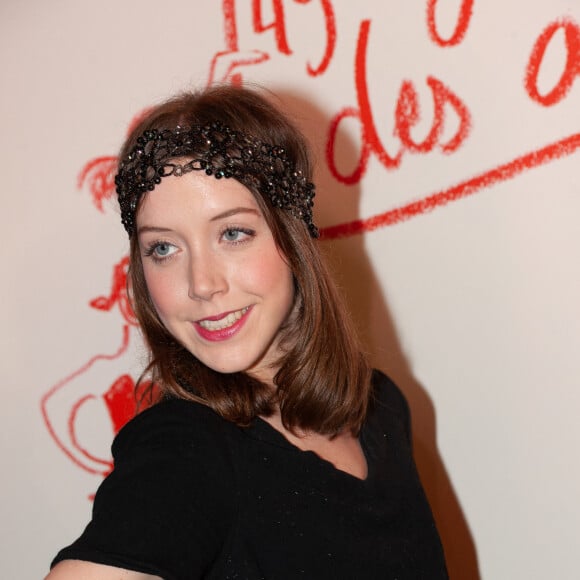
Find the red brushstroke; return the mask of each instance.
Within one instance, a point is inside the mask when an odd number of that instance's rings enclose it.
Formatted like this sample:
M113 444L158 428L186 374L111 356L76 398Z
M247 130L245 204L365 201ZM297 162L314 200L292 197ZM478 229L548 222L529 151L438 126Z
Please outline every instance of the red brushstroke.
M253 28L258 33L262 33L272 29L274 30L277 48L278 52L287 55L293 54L289 46L286 31L285 18L283 0L272 0L273 20L271 23L265 25L262 13L262 0L252 0L252 10Z
M117 156L101 156L88 161L81 170L77 178L77 189L81 190L87 185L94 205L100 212L104 212L103 201L114 197L115 193L115 185L114 181L117 165ZM128 127L128 135L144 118L151 108L146 108L133 117Z
M570 18L563 18L548 25L538 38L532 50L527 67L525 79L525 87L528 94L534 101L546 107L551 106L561 101L568 93L580 72L580 26ZM547 49L553 37L559 30L563 30L564 34L567 53L566 63L563 73L553 89L545 95L541 95L537 86L538 75Z
M411 128L421 120L417 93L411 81L404 81L401 88L396 110L396 126L395 133L401 140L403 144L408 151L420 153L427 153L433 150L439 141L444 127L445 105L450 105L459 118L460 122L456 134L446 143L441 143L440 147L444 153L451 153L458 149L467 137L471 126L471 116L468 109L455 93L436 78L429 76L426 81L432 92L434 101L434 121L429 133L423 142L418 143L414 141L411 135Z
M258 50L248 51L242 55L239 50L239 41L237 23L235 8L235 0L222 0L222 12L224 20L225 50L217 52L213 57L210 64L210 70L208 75L207 86L210 86L215 83L229 82L235 85L240 85L243 81L242 74L236 70L239 67L254 65L267 61L270 56L266 53Z
M102 156L89 161L81 170L77 179L77 189L81 189L87 185L91 194L93 203L100 212L104 212L103 201L112 197L115 191L114 177L116 169L116 164L117 158L114 156Z
M235 0L222 0L222 12L224 19L224 24L225 42L227 51L236 51L239 49L238 42L238 38L237 25L235 13Z
M222 51L218 52L214 55L210 64L210 68L207 85L209 86L215 83L229 82L235 85L240 85L243 79L241 74L237 69L241 67L259 64L266 61L270 58L268 54L257 50L242 52L236 51Z
M103 398L107 406L112 424L114 433L116 433L137 413L137 403L135 395L135 384L133 379L130 375L126 374L116 379L109 389L104 395Z
M332 175L337 181L347 184L358 183L365 173L371 151L375 153L385 168L398 168L401 159L402 149L394 156L389 155L382 144L374 122L367 86L366 65L366 57L370 27L370 20L363 20L360 25L355 60L355 82L358 104L358 108L346 107L331 119L326 148L326 154L327 164ZM344 175L336 168L334 151L337 135L340 123L347 118L354 118L359 121L361 128L361 137L362 145L358 162L352 173Z
M342 238L372 231L382 227L394 225L431 211L438 207L444 206L451 202L467 197L495 184L509 180L526 171L562 157L569 155L580 149L580 132L531 152L444 190L435 193L421 199L387 211L365 219L356 220L321 229L321 240Z
M113 467L112 459L108 457L99 457L87 449L78 438L78 430L79 412L87 402L100 403L105 406L111 425L112 436L116 434L137 412L137 397L135 391L135 383L130 375L124 374L115 379L103 395L87 391L93 389L90 377L79 381L80 376L87 374L95 364L104 361L112 361L126 354L129 345L130 329L129 325L124 325L121 345L117 351L110 355L96 355L78 369L54 385L41 399L41 408L44 422L49 433L61 451L75 464L88 473L106 476ZM159 391L147 381L140 385L140 393L151 396L140 396L139 401L140 411L146 408L158 397ZM57 395L61 397L56 406L60 406L64 403L67 414L64 434L59 434L55 420L60 421L51 411L51 402ZM84 387L81 391L78 386Z
M93 474L106 475L110 468L110 460L95 458L84 449L77 441L75 422L79 408L90 399L94 399L96 395L83 393L74 400L69 409L67 424L67 432L68 440L60 438L54 426L49 412L49 402L58 392L75 379L88 372L91 367L99 361L112 361L126 353L129 343L129 326L124 324L121 345L117 351L110 355L99 354L90 358L88 362L53 386L41 399L41 409L44 422L47 429L56 444L70 460L83 470ZM110 411L114 426L119 424L119 411ZM103 465L102 469L98 467L94 463ZM107 399L105 394L104 399L106 404Z
M96 298L90 301L90 307L103 311L109 312L117 305L124 320L122 342L119 349L113 355L96 355L79 369L66 377L49 390L41 400L41 407L45 424L51 436L59 448L78 466L89 473L105 475L112 469L111 457L99 457L89 451L79 440L77 424L80 410L88 401L99 402L106 407L110 421L113 435L117 433L123 425L133 417L137 411L137 401L135 391L135 383L129 375L125 374L115 379L104 394L96 395L92 390L101 391L98 386L91 383L93 379L89 372L97 363L116 359L126 354L129 344L131 327L137 326L137 320L131 307L127 290L127 275L129 264L129 257L125 256L114 266L110 293ZM51 412L51 408L57 409L63 405L67 414L65 436L61 428L60 433L53 421L60 421L57 413ZM155 397L156 390L149 383L142 385L144 391L151 388L152 398L142 400L142 408L146 408Z
M71 408L68 420L68 428L72 444L83 455L89 460L93 462L104 466L103 474L105 475L111 471L113 464L111 460L105 460L98 457L88 451L79 441L76 435L76 422L78 413L81 407L88 401L97 399L96 395L88 394L78 400Z
M257 50L241 50L239 45L238 26L235 0L222 0L222 12L224 20L225 41L226 49L215 54L210 64L210 69L208 77L208 86L216 82L228 82L239 85L243 82L242 74L238 69L245 66L256 65L269 60L270 54L266 52ZM252 30L259 35L273 30L276 46L275 50L282 55L289 56L293 54L288 37L286 17L283 0L270 0L273 14L271 22L266 23L263 14L263 0L252 0ZM314 77L322 75L330 65L336 45L336 24L334 11L331 0L320 0L323 15L326 38L324 53L318 65L307 64L306 68L308 75ZM293 0L298 4L309 4L312 0Z
M427 5L427 22L428 32L430 37L434 43L441 47L449 47L458 45L463 41L469 26L472 15L474 0L463 0L460 9L456 26L450 38L445 39L438 33L435 15L436 10L439 0L428 0Z
M320 64L316 67L311 66L308 62L307 66L307 71L310 76L314 77L322 75L327 69L332 59L336 44L336 20L333 6L330 0L321 0L321 5L324 17L326 34L326 42L325 51ZM302 4L307 4L312 0L295 0L295 2Z
M379 161L386 169L391 170L398 168L405 152L427 153L433 150L439 141L443 130L448 104L459 118L459 127L454 136L445 143L439 143L443 153L450 153L458 149L467 138L471 127L471 116L467 107L453 91L439 80L431 76L427 77L427 83L431 90L434 101L434 117L432 127L426 139L421 143L414 142L410 131L420 120L417 92L410 81L404 81L401 87L395 114L395 133L401 140L401 146L395 155L389 154L382 142L377 130L370 101L366 68L368 44L371 20L363 20L360 26L355 59L355 83L358 107L346 107L331 119L326 146L326 159L330 172L337 181L347 184L354 184L359 182L365 174L371 153L375 155ZM348 118L353 118L359 121L361 129L361 148L358 161L353 171L349 174L342 173L335 164L335 147L339 127L342 121Z
M127 276L130 258L126 256L114 266L110 292L108 296L100 296L91 300L89 304L93 308L104 311L109 311L117 304L121 314L126 322L133 326L137 326L138 322L131 306L127 286Z

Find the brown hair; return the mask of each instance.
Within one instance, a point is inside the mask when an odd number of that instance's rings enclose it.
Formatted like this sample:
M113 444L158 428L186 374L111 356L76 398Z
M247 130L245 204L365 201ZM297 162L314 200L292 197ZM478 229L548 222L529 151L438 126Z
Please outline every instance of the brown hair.
M291 430L299 428L333 436L347 430L358 433L366 414L370 392L370 370L351 322L318 248L305 223L286 210L275 207L250 185L245 184L254 196L272 232L276 244L288 263L294 277L296 306L293 314L281 330L282 353L274 380L276 390L243 372L223 374L208 368L172 337L158 317L145 282L137 236L132 234L129 273L133 306L151 353L150 363L138 382L145 385L144 377L150 377L164 396L194 400L207 405L227 420L246 427L258 415L269 416L278 404L284 426ZM266 143L284 147L290 160L311 181L313 171L309 150L303 135L279 110L255 90L223 85L192 93L183 93L150 110L131 132L120 154L121 161L134 146L139 136L146 130L201 125L217 121Z

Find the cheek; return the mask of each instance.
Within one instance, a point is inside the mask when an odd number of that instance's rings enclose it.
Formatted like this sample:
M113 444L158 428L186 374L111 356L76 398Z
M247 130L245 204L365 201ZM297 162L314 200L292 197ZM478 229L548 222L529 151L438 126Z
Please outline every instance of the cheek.
M148 292L152 302L160 318L165 322L166 318L171 315L172 311L175 309L177 296L175 284L172 277L159 270L144 268L144 277Z
M258 280L264 292L271 292L274 297L278 297L282 302L293 301L294 291L293 277L290 268L276 250L259 260L254 270L254 279Z

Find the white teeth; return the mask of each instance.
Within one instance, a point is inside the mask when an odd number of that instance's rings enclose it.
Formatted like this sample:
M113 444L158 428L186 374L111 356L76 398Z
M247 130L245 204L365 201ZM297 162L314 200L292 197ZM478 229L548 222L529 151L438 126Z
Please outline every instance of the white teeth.
M241 318L247 311L249 307L244 308L244 309L230 313L221 319L219 320L202 320L197 323L202 327L210 331L216 331L221 330L227 328L231 326Z

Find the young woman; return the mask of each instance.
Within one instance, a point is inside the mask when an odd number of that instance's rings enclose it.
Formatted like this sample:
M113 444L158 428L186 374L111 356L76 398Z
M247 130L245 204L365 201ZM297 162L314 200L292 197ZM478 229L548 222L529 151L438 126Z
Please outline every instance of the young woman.
M124 226L130 237L132 301L152 357L144 375L159 387L159 400L124 427L113 444L115 469L99 488L94 503L93 518L79 539L56 556L49 580L72 579L322 579L447 578L441 544L412 459L408 408L399 390L380 372L370 370L315 242L318 233L312 218L314 190L310 155L302 134L257 91L225 86L179 96L157 107L135 128L121 151L116 183Z

